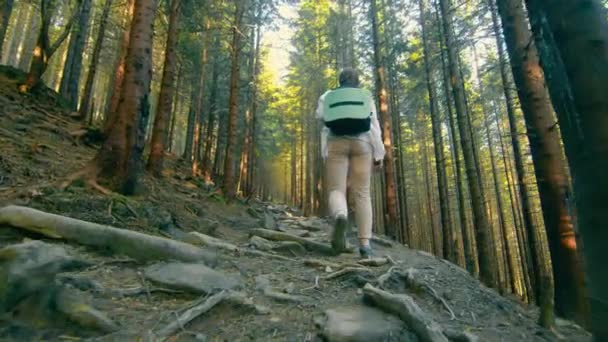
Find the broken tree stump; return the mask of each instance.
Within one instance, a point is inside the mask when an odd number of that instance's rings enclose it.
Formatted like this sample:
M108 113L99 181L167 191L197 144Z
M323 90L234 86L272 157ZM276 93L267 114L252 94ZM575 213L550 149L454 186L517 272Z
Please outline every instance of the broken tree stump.
M142 261L171 259L189 262L202 261L211 266L216 264L216 255L190 244L128 230L98 224L44 212L30 208L18 206L8 206L0 209L0 225L5 224L56 239L63 239L89 246L104 248L118 254L123 254Z
M290 241L297 242L304 246L307 250L317 252L327 255L337 255L336 251L330 246L316 241L293 235L276 231L269 230L265 229L253 229L250 234L256 236L261 237L268 240L279 241Z
M370 283L363 288L364 298L383 310L387 312L395 315L402 319L415 332L422 342L449 342L444 334L441 326L429 317L415 302L412 297L404 294L393 294L374 287Z

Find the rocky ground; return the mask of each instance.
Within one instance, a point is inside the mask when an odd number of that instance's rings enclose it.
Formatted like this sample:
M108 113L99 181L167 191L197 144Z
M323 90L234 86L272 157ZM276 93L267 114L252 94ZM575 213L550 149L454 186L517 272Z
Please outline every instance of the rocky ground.
M19 73L3 70L0 79L0 269L0 339L10 341L51 340L134 341L462 341L591 341L589 334L570 322L559 320L555 331L544 330L536 324L537 310L485 287L458 266L424 253L377 238L373 243L377 258L363 263L353 254L333 255L327 243L330 226L324 219L301 217L297 211L282 205L255 201L227 203L210 185L191 177L175 158L169 161L170 169L161 181L145 177L141 196L104 195L78 182L62 190L59 185L66 176L83 168L95 153L95 131L84 132L49 90L40 90L34 95L21 95L15 90Z

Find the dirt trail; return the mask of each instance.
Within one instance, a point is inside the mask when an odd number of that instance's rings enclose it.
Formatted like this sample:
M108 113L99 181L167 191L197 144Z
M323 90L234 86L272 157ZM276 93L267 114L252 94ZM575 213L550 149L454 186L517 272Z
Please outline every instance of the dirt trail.
M3 297L5 288L0 286L0 305L12 308L0 316L0 339L10 341L40 340L155 341L164 336L177 341L424 341L424 326L434 322L450 340L472 340L474 335L481 341L557 341L591 341L589 334L571 323L559 320L556 332L545 331L536 324L537 310L523 305L513 298L506 298L485 287L459 267L431 255L381 241L373 242L378 265L361 265L356 254L328 255L307 240L326 245L330 226L324 219L301 217L297 211L281 205L254 201L228 203L202 180L186 177L187 169L174 159L169 160L170 170L161 181L145 177L143 195L130 198L102 195L78 183L60 191L56 185L65 176L82 168L95 152L94 136L74 137L79 128L49 91L37 97L23 96L16 92L16 74L5 73L0 78L0 206L21 205L47 212L190 243L207 244L201 248L216 254L218 261L213 269L198 263L183 264L169 261L141 261L125 255L116 255L103 248L91 248L62 239L56 240L7 225L0 225L0 266L2 278L9 281L22 250L46 251L43 267L34 270L18 284L30 284L36 279L38 291L16 304ZM419 308L418 319L406 322L373 300L366 284L393 294L407 294ZM300 242L270 241L259 236L269 231L299 237ZM54 289L48 308L37 295L48 294L47 289ZM193 313L191 321L181 321L188 313ZM196 239L192 232L203 234L204 240ZM69 307L74 303L84 303L76 309ZM23 254L26 261L31 262L31 254ZM206 312L197 315L194 311L207 308ZM58 265L54 273L49 265ZM95 316L88 320L81 318L87 315Z

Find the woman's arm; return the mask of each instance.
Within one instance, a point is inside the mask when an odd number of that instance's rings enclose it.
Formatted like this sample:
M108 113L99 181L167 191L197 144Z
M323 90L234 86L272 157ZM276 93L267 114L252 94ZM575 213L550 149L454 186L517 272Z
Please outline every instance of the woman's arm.
M326 159L328 153L327 148L327 144L329 129L323 125L320 136L321 138L321 154L323 159ZM323 114L324 107L324 102L327 92L320 97L318 101L318 105L316 110L315 117L323 123L323 119L324 113Z
M373 149L373 158L376 163L383 160L385 156L385 149L384 144L382 139L382 135L377 115L376 106L372 97L371 104L371 126L370 130L371 136L371 142Z

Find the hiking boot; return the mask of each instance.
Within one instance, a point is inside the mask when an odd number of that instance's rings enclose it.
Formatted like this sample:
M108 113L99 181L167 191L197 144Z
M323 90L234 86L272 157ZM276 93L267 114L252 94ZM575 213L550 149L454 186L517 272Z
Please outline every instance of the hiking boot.
M371 246L367 245L368 246L360 246L359 248L359 252L361 259L369 259L373 257L373 252Z
M340 216L335 219L333 232L332 234L331 245L334 250L338 253L340 253L346 250L346 232L348 228L348 220L345 216Z

